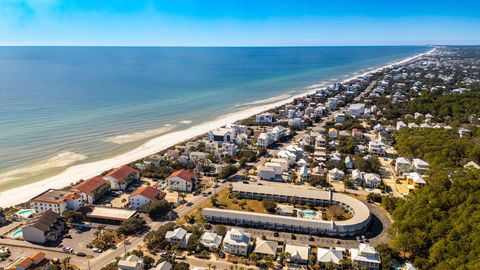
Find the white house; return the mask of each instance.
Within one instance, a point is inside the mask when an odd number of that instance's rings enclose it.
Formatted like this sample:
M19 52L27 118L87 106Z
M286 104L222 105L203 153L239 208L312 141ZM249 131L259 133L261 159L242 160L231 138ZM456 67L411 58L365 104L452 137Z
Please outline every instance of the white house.
M381 184L382 183L381 178L378 174L372 173L364 173L363 175L363 179L365 183L365 186L371 188L378 188Z
M397 130L401 130L406 128L408 127L407 124L406 124L402 121L398 121L396 124L396 128Z
M140 179L140 173L136 170L128 166L125 165L120 167L113 170L104 176L104 179L110 182L112 191L113 190L125 190L126 188L131 182L136 181Z
M123 258L118 261L118 265L117 265L119 270L142 270L144 269L144 265L142 259L133 254L125 258Z
M269 241L261 239L263 238L257 237L255 241L255 245L254 252L259 255L262 256L271 256L275 257L277 253L278 242L274 241Z
M295 162L297 158L296 154L286 150L282 150L277 153L277 158L283 159L287 161L288 165L293 165Z
M209 232L204 232L200 238L199 242L210 250L214 250L219 247L222 241L222 236L219 235L215 233Z
M308 262L308 258L310 254L310 248L308 245L304 245L286 244L285 247L285 253L286 253L290 254L289 259L290 263L303 264L307 264Z
M228 231L227 232L223 242L223 250L227 253L244 256L248 255L249 244L251 236L249 233L246 233L242 230L233 228Z
M186 192L191 192L193 188L193 187L198 179L196 174L187 170L183 169L182 169L172 173L168 178L167 176L168 186L170 190L172 190Z
M351 104L347 110L346 114L353 117L358 117L362 116L365 110L365 104L361 103L356 103L358 104Z
M330 181L339 181L343 180L344 174L344 172L343 171L338 169L339 168L332 168L334 169L330 170L328 176Z
M380 269L381 260L380 257L379 253L372 247L368 244L364 243L361 243L358 249L354 248L350 249L351 259L358 267L360 269L365 268L369 270L376 270Z
M271 124L273 121L273 114L266 112L256 115L256 123L259 124Z
M263 165L266 167L268 167L274 169L274 173L277 175L279 175L283 173L284 172L284 168L281 164L274 162L267 162Z
M420 174L425 174L428 172L429 168L429 163L421 159L415 158L412 160L413 169Z
M260 167L257 171L257 174L260 178L262 180L271 180L275 181L276 179L277 174L275 173L275 169L270 167L262 166L264 167Z
M363 181L363 174L360 170L356 169L354 169L353 171L352 169L352 174L351 179L354 183L354 184L358 186L362 185Z
M225 128L219 128L212 130L208 132L208 139L213 142L221 145L222 143L227 142L234 142L235 139L237 134L236 133L232 128L228 128L224 127Z
M262 147L267 147L271 145L274 141L273 136L271 132L262 132L258 137L256 143L257 146Z
M331 263L339 265L341 260L343 260L343 251L339 249L332 248L328 249L324 248L317 248L317 259L319 263L323 266L325 266L325 264Z
M395 166L396 174L399 176L405 176L403 175L412 171L412 165L410 161L406 158L404 157L398 157L395 162Z
M274 141L277 141L281 139L285 136L287 135L287 128L284 127L280 125L278 125L273 128L271 132L273 136Z
M153 187L149 186L145 186L137 189L130 195L128 199L128 203L129 207L135 209L139 209L150 203L158 201L161 196L162 196L162 192L159 190Z
M169 243L173 246L178 245L180 245L180 247L184 248L187 246L190 235L185 229L181 228L178 228L172 231L167 231L166 235L165 236L165 241Z
M370 141L368 145L368 150L370 154L378 156L382 156L385 155L385 148L384 150L385 145L384 143L377 141Z

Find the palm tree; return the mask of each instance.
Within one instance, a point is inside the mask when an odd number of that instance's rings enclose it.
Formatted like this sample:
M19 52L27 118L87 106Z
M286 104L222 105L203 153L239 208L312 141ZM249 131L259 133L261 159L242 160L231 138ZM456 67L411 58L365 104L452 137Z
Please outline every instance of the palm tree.
M70 267L70 262L71 258L72 257L69 256L65 257L62 261L63 264L65 269L68 270Z
M209 270L211 269L212 264L210 263L207 264Z

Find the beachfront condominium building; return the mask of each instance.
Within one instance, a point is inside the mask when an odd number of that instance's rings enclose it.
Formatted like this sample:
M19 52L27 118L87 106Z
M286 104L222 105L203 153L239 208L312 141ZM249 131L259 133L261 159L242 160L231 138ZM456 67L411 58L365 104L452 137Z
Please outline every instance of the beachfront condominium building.
M248 255L249 248L249 244L251 236L249 233L246 233L242 230L233 228L228 231L227 232L223 242L223 250L227 253L244 256Z
M110 190L110 183L101 177L98 176L91 178L80 183L74 186L71 190L79 193L82 197L85 203L92 204L103 196L107 192Z
M104 179L110 182L111 188L113 190L125 190L129 184L140 179L140 175L138 171L128 166L125 165L120 167L113 170L107 174L105 175Z
M133 209L139 209L150 203L158 201L162 196L162 192L159 190L153 187L149 186L143 186L145 187L141 187L136 190L129 196L128 201L129 207Z
M368 244L364 243L361 243L358 249L354 248L350 249L351 258L352 262L356 264L359 269L376 270L380 269L381 260L378 252L372 247Z
M50 189L31 199L30 204L35 213L43 213L50 210L56 213L61 214L67 210L77 210L84 205L84 201L82 197L79 193L73 191L69 191L53 189Z
M48 241L55 241L60 238L65 228L65 222L61 216L51 210L47 210L47 211L24 224L22 228L23 239L29 242L38 243L42 244Z
M195 184L198 179L197 175L194 173L184 169L182 169L172 173L171 175L167 177L168 184L168 188L171 190L179 191L184 192L190 192L192 191Z

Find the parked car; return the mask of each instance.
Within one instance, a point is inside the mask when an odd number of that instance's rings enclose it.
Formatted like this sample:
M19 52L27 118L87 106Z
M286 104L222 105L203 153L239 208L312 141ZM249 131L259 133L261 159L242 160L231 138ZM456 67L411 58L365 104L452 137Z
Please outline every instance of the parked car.
M96 253L101 253L104 251L102 249L98 248L93 248L92 251Z

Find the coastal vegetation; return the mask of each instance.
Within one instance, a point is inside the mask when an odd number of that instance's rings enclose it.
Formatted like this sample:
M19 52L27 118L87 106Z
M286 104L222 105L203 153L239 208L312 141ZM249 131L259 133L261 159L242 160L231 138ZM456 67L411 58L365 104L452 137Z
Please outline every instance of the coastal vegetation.
M422 158L431 164L427 180L428 184L422 189L414 190L405 200L382 197L382 203L392 214L395 220L391 229L393 239L391 246L394 252L389 250L390 257L394 256L396 251L401 256L411 261L420 269L480 269L480 203L480 169L462 168L468 161L480 162L480 128L471 125L472 137L460 138L456 130L436 129L405 129L395 132L396 146L399 156ZM414 104L424 104L426 109L436 116L452 115L459 123L465 121L467 114L478 113L480 101L480 92L473 92L460 95L451 95L439 96L433 93L427 97L434 100L427 101L423 98L416 100ZM407 112L420 109L416 105L412 104L401 108ZM379 198L372 198L375 202Z

